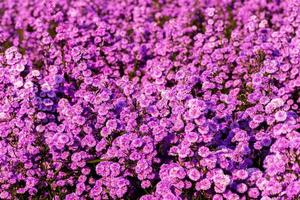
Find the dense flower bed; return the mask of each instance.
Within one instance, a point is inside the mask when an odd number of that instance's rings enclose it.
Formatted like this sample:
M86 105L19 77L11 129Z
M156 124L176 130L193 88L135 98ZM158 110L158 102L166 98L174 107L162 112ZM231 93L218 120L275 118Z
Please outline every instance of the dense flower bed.
M82 199L181 200L213 199L244 200L248 199L273 200L291 200L300 198L300 74L300 0L81 0L2 0L0 4L0 199L62 199L71 200Z

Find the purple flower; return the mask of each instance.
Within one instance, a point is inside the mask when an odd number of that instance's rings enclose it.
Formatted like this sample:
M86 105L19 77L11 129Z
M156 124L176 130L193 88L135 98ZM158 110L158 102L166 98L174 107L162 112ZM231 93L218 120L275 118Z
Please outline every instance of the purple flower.
M174 168L170 169L169 173L170 177L172 177L182 179L186 176L186 174L185 170L181 167L172 167Z
M247 179L248 175L248 172L246 170L240 169L242 170L238 170L232 173L234 174L232 175L236 176L237 179L241 179L242 180Z
M251 199L296 199L300 194L298 176L300 172L298 150L300 146L299 126L300 48L298 21L300 3L296 0L284 1L227 0L193 1L189 0L171 1L160 0L128 1L109 0L102 3L78 0L69 4L63 1L54 0L37 3L20 2L16 0L4 0L0 4L0 120L0 199L7 199L90 199L190 199L194 198L242 200ZM141 193L139 188L144 189L147 194Z
M186 140L190 142L190 143L194 143L197 142L198 138L199 138L197 133L193 132L189 132L187 133L186 134Z
M256 188L250 188L248 192L249 197L254 198L258 198L260 194L259 190Z
M277 111L275 114L275 117L276 121L281 122L281 121L285 121L287 118L287 113L285 111L279 110L281 111Z
M200 173L197 169L193 168L189 170L188 170L187 174L190 179L194 181L198 181L200 179L201 175Z
M240 193L245 193L246 192L248 188L246 184L245 183L241 183L237 185L237 191Z
M198 151L198 155L202 157L207 157L210 153L210 152L209 148L208 148L204 146L203 146L199 148Z
M64 134L60 134L58 137L58 139L57 139L59 143L64 144L68 143L69 141L69 137L68 136Z
M97 164L96 169L96 173L99 175L106 177L110 175L111 173L111 171L109 167L110 163L105 161L103 162L99 162L101 163Z
M200 181L196 183L196 189L197 191L204 190L208 190L211 186L211 181L209 179L205 178L206 179L200 180Z
M76 186L76 194L79 195L80 195L86 190L85 185L84 183L78 183Z

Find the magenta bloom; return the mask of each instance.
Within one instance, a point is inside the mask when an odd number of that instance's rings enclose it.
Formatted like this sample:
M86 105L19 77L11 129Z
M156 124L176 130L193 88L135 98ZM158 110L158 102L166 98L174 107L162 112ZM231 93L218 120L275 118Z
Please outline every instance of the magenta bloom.
M300 100L300 0L92 0L44 0L1 0L0 5L0 200L29 199L77 200L85 199L106 200L110 199L173 200L207 199L211 200L281 199L293 200L299 198Z

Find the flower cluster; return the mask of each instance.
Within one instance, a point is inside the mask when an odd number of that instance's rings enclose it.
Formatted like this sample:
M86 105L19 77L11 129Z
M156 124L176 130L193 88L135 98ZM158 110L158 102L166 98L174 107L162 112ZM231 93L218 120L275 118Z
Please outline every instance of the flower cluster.
M69 200L92 199L189 200L193 199L232 200L259 199L264 200L292 200L300 198L300 18L300 0L87 0L2 0L0 6L0 199L38 199Z

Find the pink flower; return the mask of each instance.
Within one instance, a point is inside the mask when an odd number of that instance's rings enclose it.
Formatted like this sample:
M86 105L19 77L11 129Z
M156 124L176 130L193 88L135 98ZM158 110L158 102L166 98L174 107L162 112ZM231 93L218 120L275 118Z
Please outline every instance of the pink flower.
M275 117L276 121L280 122L285 121L287 117L287 113L285 111L281 110L279 111L278 111L275 113Z
M191 168L193 169L188 170L187 175L188 173L188 177L192 180L195 181L199 180L201 175L199 171L195 168Z

